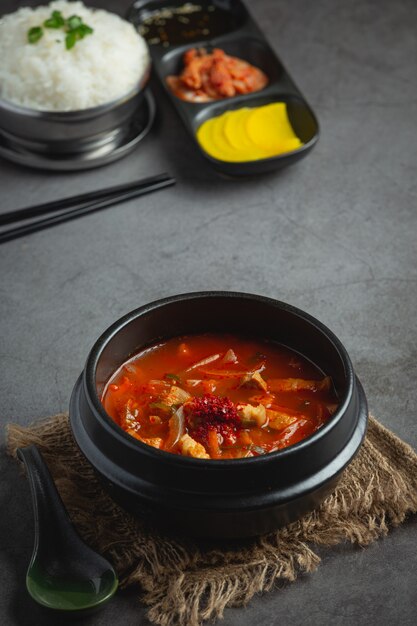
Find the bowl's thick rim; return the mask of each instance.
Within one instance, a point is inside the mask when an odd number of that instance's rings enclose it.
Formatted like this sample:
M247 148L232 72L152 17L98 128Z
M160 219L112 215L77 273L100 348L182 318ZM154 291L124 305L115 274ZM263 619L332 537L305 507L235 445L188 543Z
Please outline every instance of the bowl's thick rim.
M236 468L250 464L268 464L275 458L287 458L298 454L313 443L322 439L334 428L343 417L353 395L355 382L355 375L349 355L343 345L334 333L320 321L304 311L284 302L263 296L244 292L218 291L201 291L180 294L153 301L126 314L115 322L97 339L88 356L82 376L82 381L86 399L93 413L99 416L102 425L110 435L116 438L120 443L157 461L163 460L171 464L211 469L210 471L221 470L232 465ZM162 450L158 450L135 439L122 430L106 412L99 398L96 387L96 369L102 353L109 342L126 326L135 319L172 303L184 301L225 297L260 302L287 311L314 326L327 337L339 354L346 372L347 390L336 411L328 422L312 434L301 441L286 448L260 456L240 459L197 459L174 454Z
M51 121L55 122L80 121L94 117L100 116L117 108L127 102L133 99L142 91L147 87L151 73L152 65L152 61L148 50L147 64L139 79L138 83L135 87L125 94L114 100L109 101L97 106L80 109L64 111L37 109L17 104L0 96L0 120L3 111L15 115L25 116L33 121L40 120L46 122Z

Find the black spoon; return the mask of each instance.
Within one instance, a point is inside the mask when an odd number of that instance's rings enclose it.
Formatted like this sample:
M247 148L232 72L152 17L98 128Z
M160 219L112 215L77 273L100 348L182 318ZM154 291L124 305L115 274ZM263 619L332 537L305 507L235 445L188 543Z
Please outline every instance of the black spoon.
M118 586L118 579L110 563L86 545L79 536L70 520L47 467L37 447L31 446L17 449L17 455L25 464L29 476L35 521L35 539L33 552L26 576L26 585L29 593L36 602L47 608L69 612L89 610L101 606L113 596Z

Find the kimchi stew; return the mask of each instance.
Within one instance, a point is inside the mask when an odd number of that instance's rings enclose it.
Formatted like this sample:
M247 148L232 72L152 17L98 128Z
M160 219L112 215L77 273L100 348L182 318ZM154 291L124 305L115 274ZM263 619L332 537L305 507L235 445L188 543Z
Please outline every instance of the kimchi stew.
M112 419L128 434L149 446L180 455L203 459L229 459L254 457L285 448L306 438L327 422L338 406L338 400L330 377L302 355L276 343L231 335L202 334L173 338L146 349L124 363L108 382L102 396L103 406Z

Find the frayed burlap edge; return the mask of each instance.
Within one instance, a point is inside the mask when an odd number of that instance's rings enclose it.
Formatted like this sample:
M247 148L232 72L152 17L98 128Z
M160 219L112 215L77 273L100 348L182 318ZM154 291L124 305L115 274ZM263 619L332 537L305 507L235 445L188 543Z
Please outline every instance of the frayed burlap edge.
M72 438L67 414L60 414L37 422L26 428L14 424L8 426L8 452L15 457L17 447L36 444L44 456L73 521L87 542L110 559L117 570L122 586L138 585L142 602L149 606L148 619L159 626L196 626L207 620L221 618L226 607L245 605L255 594L271 590L277 580L294 581L299 574L311 572L319 565L320 558L312 549L313 545L329 546L348 541L365 546L388 532L388 527L400 524L408 513L417 513L417 456L411 448L371 417L365 442L356 458L344 473L336 489L317 510L284 528L257 539L230 546L215 547L178 540L159 535L121 509L102 489L92 469L82 456Z

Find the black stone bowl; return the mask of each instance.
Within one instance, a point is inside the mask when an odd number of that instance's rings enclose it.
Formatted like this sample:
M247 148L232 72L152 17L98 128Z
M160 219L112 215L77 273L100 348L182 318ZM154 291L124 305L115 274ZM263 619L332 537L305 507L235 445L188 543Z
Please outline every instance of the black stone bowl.
M345 348L330 330L308 314L282 302L254 295L228 292L203 292L176 296L151 303L128 314L112 325L97 341L88 357L85 369L75 385L70 404L70 422L77 445L102 479L111 496L126 509L183 535L229 538L252 536L268 532L296 519L319 505L325 496L333 490L342 472L357 453L365 435L368 415L365 395ZM324 426L306 439L286 449L257 457L229 460L205 460L182 457L147 446L124 432L106 413L99 399L107 380L122 363L138 351L162 339L207 331L214 332L231 332L276 341L301 353L332 377L340 402L338 410Z

